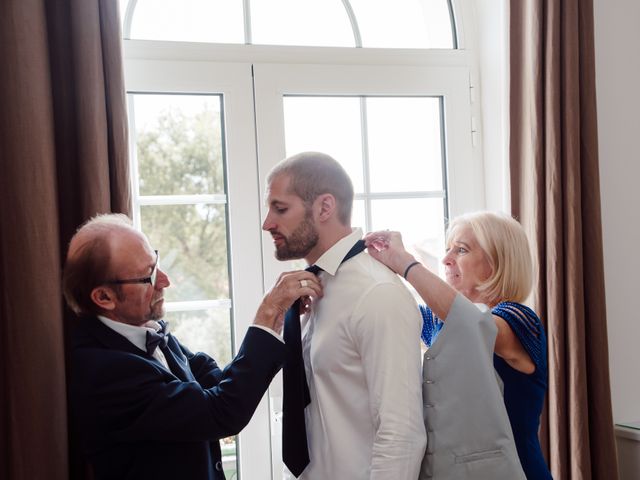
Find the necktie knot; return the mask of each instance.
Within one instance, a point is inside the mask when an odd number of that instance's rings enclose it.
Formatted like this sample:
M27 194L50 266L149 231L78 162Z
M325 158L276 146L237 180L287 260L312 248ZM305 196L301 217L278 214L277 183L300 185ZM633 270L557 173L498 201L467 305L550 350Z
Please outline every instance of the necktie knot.
M163 319L157 322L160 326L159 330L155 332L148 330L146 334L146 347L148 355L152 355L157 347L163 348L167 346L168 338L167 324Z
M318 275L319 272L324 270L322 268L314 264L307 267L304 269L307 271L314 274L314 275Z

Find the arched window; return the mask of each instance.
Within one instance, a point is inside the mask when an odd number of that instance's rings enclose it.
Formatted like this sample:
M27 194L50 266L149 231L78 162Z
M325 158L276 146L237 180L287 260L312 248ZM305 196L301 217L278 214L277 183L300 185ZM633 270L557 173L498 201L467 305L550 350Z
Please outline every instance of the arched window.
M465 47L459 4L444 0L174 0L120 0L124 41L126 87L128 96L135 222L162 253L163 266L173 282L165 294L172 331L190 348L207 352L225 364L239 346L262 295L282 271L303 265L275 261L271 239L260 231L267 171L280 159L303 150L325 151L342 163L353 179L356 193L352 224L365 229L399 229L423 260L438 268L436 259L442 254L446 221L450 215L485 207L482 159L476 148L473 94L470 83L474 59ZM222 443L227 478L280 479L282 471L280 439L281 380L278 375L239 442L229 438Z
M453 13L450 0L396 0L392 2L380 0L248 0L244 2L225 0L121 0L124 38L131 39L201 42L233 44L384 48L431 48L454 49L457 45Z

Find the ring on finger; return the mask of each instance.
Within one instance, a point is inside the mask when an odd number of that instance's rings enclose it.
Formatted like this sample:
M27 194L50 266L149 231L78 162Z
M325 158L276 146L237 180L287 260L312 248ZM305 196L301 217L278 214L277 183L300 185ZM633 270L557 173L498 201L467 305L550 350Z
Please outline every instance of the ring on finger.
M301 288L304 288L308 286L308 283L306 279L302 279L301 281L300 279L300 284Z

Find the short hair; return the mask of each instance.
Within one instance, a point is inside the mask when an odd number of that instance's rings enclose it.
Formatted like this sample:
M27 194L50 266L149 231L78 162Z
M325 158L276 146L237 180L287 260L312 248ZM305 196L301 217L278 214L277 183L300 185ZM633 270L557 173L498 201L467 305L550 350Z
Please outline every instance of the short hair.
M530 247L525 231L519 222L507 214L492 212L473 212L457 217L450 222L446 237L447 246L455 230L464 225L470 226L481 248L487 256L493 272L488 279L479 286L478 290L484 293L487 298L499 302L504 301L525 302L531 291L533 279L533 265Z
M308 208L322 194L328 193L336 197L338 218L343 225L350 226L354 194L353 184L343 167L329 155L318 152L303 152L287 158L279 163L272 169L267 178L269 184L276 176L287 175L291 178L290 190L302 199Z
M133 229L131 220L123 214L100 214L90 219L79 228L70 241L62 279L64 297L69 307L78 315L99 314L100 310L90 297L93 289L103 284L110 279L111 271L111 236L115 231L125 229Z

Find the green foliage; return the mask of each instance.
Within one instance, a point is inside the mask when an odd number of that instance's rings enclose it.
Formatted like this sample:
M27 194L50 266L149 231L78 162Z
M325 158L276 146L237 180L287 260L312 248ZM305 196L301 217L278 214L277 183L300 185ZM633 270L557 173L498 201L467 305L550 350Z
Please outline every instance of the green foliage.
M227 255L226 219L226 205L196 204L196 205L142 206L141 211L141 221L143 230L161 253L162 268L169 273L174 283L166 295L169 301L188 300L229 298ZM137 154L139 169L140 193L146 195L225 194L221 140L220 114L209 108L205 109L189 117L179 110L165 110L159 117L155 127L137 133Z
M209 204L199 203L186 205L157 205L141 207L141 224L152 245L160 251L160 266L169 275L172 285L165 292L165 300L170 301L229 299L229 278L227 252L226 204ZM162 112L151 127L137 131L137 154L141 195L170 195L225 194L225 186L220 113L209 106L190 116L178 109L169 109ZM173 332L188 348L209 353L223 366L231 359L231 339L229 311L225 308L171 313L167 314Z
M220 118L219 112L213 110L208 106L201 111L189 117L177 109L164 110L158 118L156 127L138 133L137 147L140 181L140 195L216 194L224 193L224 184Z

